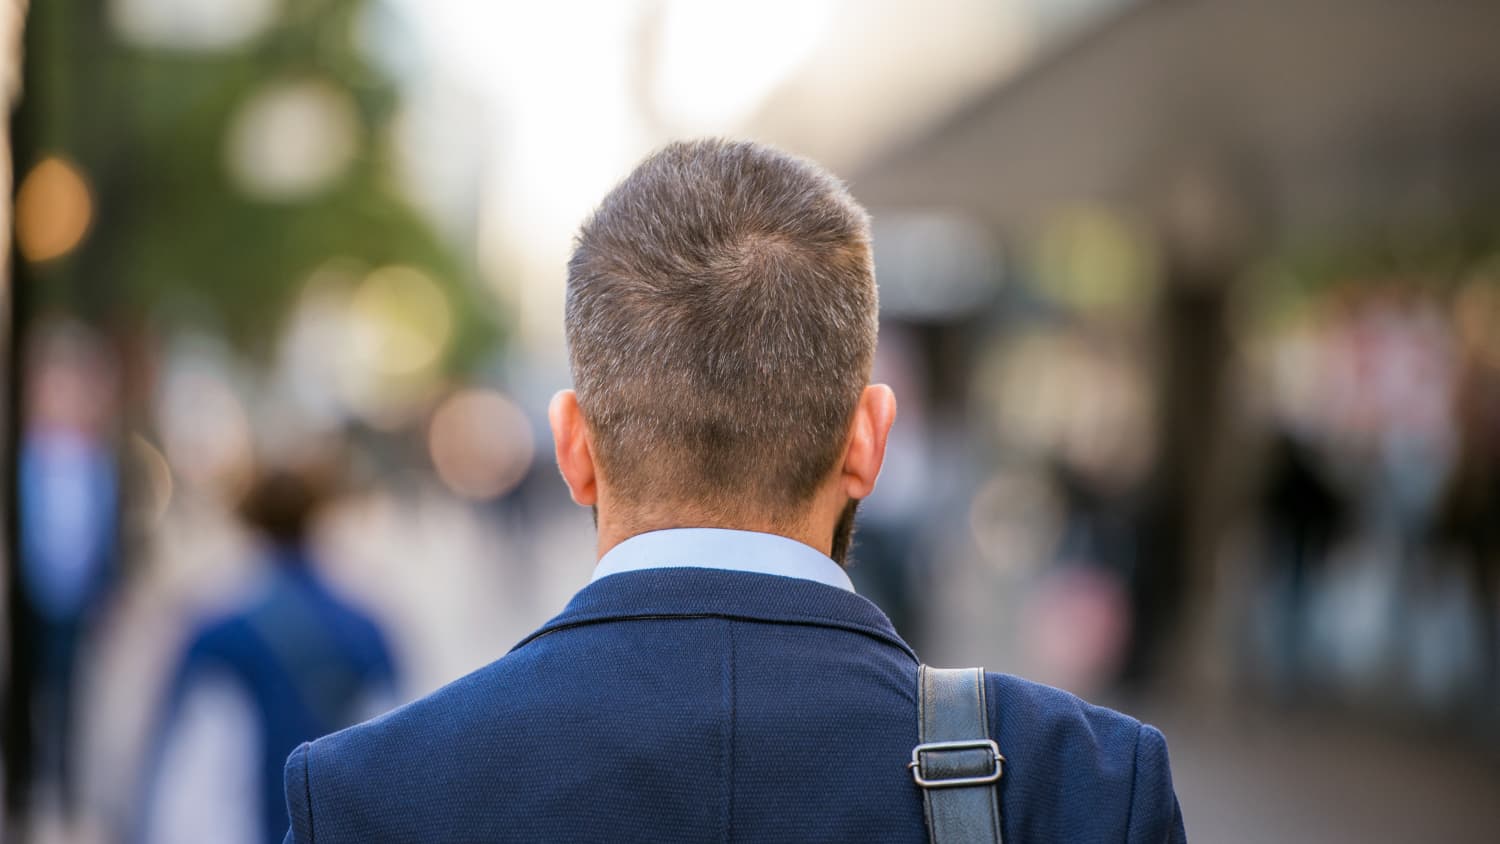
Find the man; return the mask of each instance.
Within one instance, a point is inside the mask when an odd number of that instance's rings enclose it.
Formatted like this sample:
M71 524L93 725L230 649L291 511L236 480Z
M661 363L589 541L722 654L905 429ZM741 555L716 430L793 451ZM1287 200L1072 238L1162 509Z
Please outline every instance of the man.
M888 387L868 384L876 338L876 296L866 215L836 179L815 166L755 144L704 141L671 145L650 157L609 194L581 231L569 266L566 323L575 390L558 393L549 408L558 464L577 504L595 508L600 559L593 579L559 615L498 661L395 713L298 748L286 763L290 841L924 841L923 798L907 766L917 741L917 659L874 605L853 593L843 569L856 503L873 490L897 407ZM1184 838L1162 736L1154 729L1049 688L991 673L985 686L993 737L1008 760L999 785L1004 832L1008 841L1175 841Z

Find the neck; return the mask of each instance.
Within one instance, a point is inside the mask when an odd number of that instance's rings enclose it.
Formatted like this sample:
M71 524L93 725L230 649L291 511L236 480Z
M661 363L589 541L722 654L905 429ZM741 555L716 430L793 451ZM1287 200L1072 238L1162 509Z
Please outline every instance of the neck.
M752 531L779 535L802 543L830 556L833 549L835 528L843 508L843 503L822 500L831 497L820 493L800 517L784 522L746 516L732 517L710 514L705 508L688 505L634 505L626 507L601 491L595 514L597 534L597 556L601 558L615 546L634 536L652 531L680 528L713 528Z

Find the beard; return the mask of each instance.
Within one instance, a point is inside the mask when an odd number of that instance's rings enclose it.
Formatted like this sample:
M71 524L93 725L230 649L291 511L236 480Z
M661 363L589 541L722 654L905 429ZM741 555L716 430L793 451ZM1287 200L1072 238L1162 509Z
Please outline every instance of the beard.
M859 499L850 499L840 516L834 528L830 553L830 557L841 567L848 568L848 555L851 549L855 525L855 519Z

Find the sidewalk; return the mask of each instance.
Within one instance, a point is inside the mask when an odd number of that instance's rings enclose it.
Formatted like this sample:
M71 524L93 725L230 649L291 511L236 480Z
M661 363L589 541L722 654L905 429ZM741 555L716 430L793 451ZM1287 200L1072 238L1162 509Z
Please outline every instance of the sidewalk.
M1231 844L1238 842L1361 842L1492 842L1500 840L1500 754L1461 744L1452 736L1426 736L1325 710L1279 711L1256 707L1147 700L1131 709L1163 730L1168 739L1176 786L1190 839Z

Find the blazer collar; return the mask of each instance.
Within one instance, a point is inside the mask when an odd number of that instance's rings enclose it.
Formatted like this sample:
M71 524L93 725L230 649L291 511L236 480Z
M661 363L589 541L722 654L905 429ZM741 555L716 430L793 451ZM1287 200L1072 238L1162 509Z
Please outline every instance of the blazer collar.
M560 614L521 641L512 651L539 637L566 628L618 620L649 617L712 617L839 628L861 633L888 643L917 659L911 648L902 640L885 614L869 600L846 590L802 578L704 568L678 567L635 570L603 577L579 591Z

